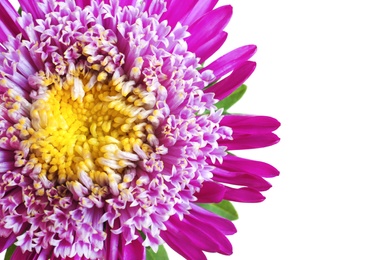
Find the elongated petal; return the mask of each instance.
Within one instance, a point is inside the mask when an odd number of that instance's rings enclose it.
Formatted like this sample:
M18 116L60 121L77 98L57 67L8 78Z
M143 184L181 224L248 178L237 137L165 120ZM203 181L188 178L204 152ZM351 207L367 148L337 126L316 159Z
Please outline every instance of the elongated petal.
M223 30L228 23L232 15L232 6L223 6L208 13L202 17L190 26L187 30L192 34L187 40L188 48L190 51L194 51L204 44L211 40ZM205 28L210 28L206 30Z
M224 183L236 185L241 186L246 186L255 189L259 191L265 191L271 188L271 184L265 180L260 176L253 174L249 173L237 172L228 171L218 168L217 168L213 170L213 180L216 181Z
M0 42L2 42L7 41L8 37L9 36L13 36L15 37L20 31L19 27L16 21L19 16L19 15L8 0L2 0L0 3Z
M229 114L224 116L220 123L221 125L230 126L233 130L233 134L247 134L256 135L260 134L269 133L277 129L281 124L275 119L271 117L264 116L242 115L237 115Z
M206 210L201 207L194 204L192 204L191 215L191 217L193 217L197 219L206 223L213 223L213 225L216 229L220 230L223 234L227 235L231 235L237 232L237 231L233 223L229 220L219 216Z
M138 260L144 260L146 256L145 253L145 247L143 246L140 238L132 241L132 242L126 245L126 241L122 238L122 247L121 258L119 259Z
M262 202L265 198L260 192L254 189L248 188L247 187L235 189L236 188L226 187L226 191L224 199L239 202L253 203L258 202Z
M247 45L238 48L224 55L213 62L201 70L200 71L204 71L209 70L213 71L217 81L224 75L239 67L244 62L251 58L256 52L257 48L255 45Z
M14 243L16 239L16 235L13 233L12 233L7 237L0 237L0 252L3 252L5 250Z
M27 13L31 13L33 15L34 19L40 19L38 18L44 19L45 15L43 11L39 8L38 4L40 1L22 0L18 0L21 7L23 11Z
M233 72L228 76L205 90L206 93L211 93L209 92L215 93L215 99L221 100L225 98L233 92L244 83L247 78L252 74L256 67L256 63L251 61L246 61L239 67L233 70Z
M221 145L225 146L230 150L236 150L249 149L260 148L270 146L275 144L279 142L280 138L275 134L271 133L266 133L268 134L254 135L233 135L233 140L228 140L226 139L219 142Z
M161 232L161 236L167 244L186 259L191 260L207 260L206 256L204 254L199 248L194 246L193 241L192 241L187 237L183 235L181 230L176 229L174 230L165 231Z
M210 11L214 8L218 1L219 0L198 0L196 4L191 10L187 16L181 21L183 25L190 25L196 21L206 13Z
M217 162L215 164L216 167L229 171L236 172L243 172L257 175L263 177L274 177L279 175L279 171L274 167L269 164L263 162L242 158L237 156L229 155L229 154L224 157L223 165Z
M218 34L218 35L208 42L202 45L197 49L195 51L200 59L200 63L204 62L220 48L226 40L228 35L226 32L222 31L222 32Z
M225 192L225 188L223 185L213 182L207 181L205 182L204 182L200 191L200 192L194 194L197 198L197 202L200 203L217 203L221 201L222 201Z
M169 25L173 27L175 27L176 23L181 19L186 16L187 16L189 11L194 7L197 1L198 0L188 0L184 1L180 0L172 0L170 4L168 6L168 11L164 13L160 19L163 20L167 20Z

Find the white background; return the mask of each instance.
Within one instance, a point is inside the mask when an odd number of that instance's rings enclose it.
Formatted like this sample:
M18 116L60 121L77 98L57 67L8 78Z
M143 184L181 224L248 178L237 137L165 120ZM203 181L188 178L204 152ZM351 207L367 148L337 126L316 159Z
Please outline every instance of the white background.
M330 0L323 1L307 0L239 1L221 0L219 4L233 4L234 15L227 29L229 38L219 55L242 45L253 43L258 46L258 53L251 59L257 62L257 69L247 83L249 89L241 102L235 106L233 111L273 116L281 122L282 126L277 132L282 141L273 147L251 151L240 155L271 163L281 171L281 175L271 180L273 187L263 194L268 198L261 204L235 204L241 217L236 223L239 232L230 238L235 251L231 257L208 254L210 260L235 259L275 260L298 259L303 260L390 259L390 190L387 176L390 172L389 160L390 140L390 107L388 90L390 85L390 1ZM181 259L170 250L171 259Z

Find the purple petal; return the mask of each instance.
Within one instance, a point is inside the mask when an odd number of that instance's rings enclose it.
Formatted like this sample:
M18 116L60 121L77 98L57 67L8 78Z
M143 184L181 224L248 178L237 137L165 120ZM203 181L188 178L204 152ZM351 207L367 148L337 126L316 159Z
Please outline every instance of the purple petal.
M190 10L194 7L197 1L198 0L185 0L187 1L179 0L172 0L168 6L167 7L167 12L164 13L160 19L160 21L167 20L169 25L174 28L178 21L187 15Z
M238 134L251 134L255 135L267 133L271 132L277 129L281 124L275 119L271 117L263 116L241 115L225 115L219 124L231 127L233 130L233 135Z
M223 31L220 33L211 40L200 46L199 48L194 51L200 59L199 63L203 63L206 60L218 50L223 44L226 40L228 35L226 32Z
M0 29L1 27L0 34L0 42L4 42L8 40L8 36L16 36L19 32L20 34L20 28L17 23L17 17L19 17L19 15L8 0L4 0L0 1Z
M201 207L194 204L191 205L192 208L190 212L191 212L191 217L193 217L197 219L206 223L212 223L213 227L214 227L219 230L224 234L227 235L231 235L237 232L237 231L233 223L229 220L219 216L206 210Z
M14 243L16 239L16 235L13 233L12 233L7 237L0 237L0 252L3 252L5 250Z
M274 167L269 164L262 162L243 158L227 154L224 158L222 165L217 161L214 165L219 168L227 171L238 172L242 172L260 176L263 177L274 177L279 175L279 171Z
M235 172L223 170L219 168L215 168L212 172L213 172L213 180L219 182L236 185L242 186L246 186L257 190L260 191L265 191L271 188L271 184L265 180L261 177L253 174L244 173L240 172Z
M36 19L44 19L45 17L45 16L44 12L40 9L38 5L38 1L24 0L19 0L19 3L23 11L27 13L31 13L35 20Z
M275 144L279 142L280 138L275 134L271 133L258 135L234 135L234 130L233 133L233 140L227 140L227 139L219 141L219 145L224 146L225 146L230 150L236 150L249 149L260 148L270 146Z
M246 61L239 67L233 70L233 72L228 76L205 90L205 93L214 92L215 94L215 99L222 100L232 93L235 90L244 83L247 78L252 74L256 67L256 63L251 61Z
M220 34L228 23L232 15L232 6L223 6L208 13L202 17L190 26L188 30L191 34L191 36L187 38L188 50L193 51L199 48L199 47L213 39L215 36Z
M199 248L194 246L192 241L187 238L188 237L183 236L183 231L176 229L170 229L166 231L162 231L160 235L169 246L174 250L181 255L186 259L191 260L207 260L206 256L204 254Z
M224 199L232 201L241 202L253 203L258 202L262 202L265 198L260 192L254 189L248 188L247 187L236 189L230 187L226 187L226 191Z
M145 259L146 255L145 254L145 248L142 244L141 239L133 240L130 244L126 245L126 242L122 235L122 247L121 258L119 259L139 260L141 260Z
M196 4L192 9L185 19L182 20L182 24L185 25L190 25L195 22L195 21L201 17L206 13L210 11L214 8L218 1L219 0L199 0Z
M254 45L247 45L238 48L224 55L201 70L200 71L202 72L206 70L212 70L217 80L221 78L222 76L239 67L244 62L251 58L255 53L258 48Z
M207 181L205 182L204 182L202 187L199 192L194 194L195 197L197 197L197 201L195 202L202 203L216 203L221 202L224 196L225 190L225 186L214 182Z

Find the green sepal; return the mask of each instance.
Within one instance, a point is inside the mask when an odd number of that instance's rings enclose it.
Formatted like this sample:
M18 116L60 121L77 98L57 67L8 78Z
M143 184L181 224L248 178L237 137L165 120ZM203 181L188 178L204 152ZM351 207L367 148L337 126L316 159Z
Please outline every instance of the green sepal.
M199 206L220 216L230 220L237 220L238 218L238 214L233 205L230 201L224 200L219 203L198 203Z
M22 12L22 8L20 7L19 6L18 13L21 17Z
M169 260L168 254L167 253L163 245L160 245L157 252L155 253L149 246L146 250L146 260Z
M245 93L247 89L247 85L243 84L227 97L224 99L216 103L215 106L218 108L223 108L224 110L224 114L226 114L228 109L231 107L241 99Z
M9 246L7 250L6 249L6 253L4 259L5 260L10 260L16 248L17 247L13 244L14 245Z

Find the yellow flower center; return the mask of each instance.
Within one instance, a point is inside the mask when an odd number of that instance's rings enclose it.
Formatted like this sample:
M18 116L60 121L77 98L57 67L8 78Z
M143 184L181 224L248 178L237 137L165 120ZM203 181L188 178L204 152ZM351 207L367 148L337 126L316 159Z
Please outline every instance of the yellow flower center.
M44 175L48 180L62 184L68 181L79 181L83 174L87 174L94 184L101 186L110 186L124 181L125 169L134 168L137 161L147 158L152 150L151 143L155 143L154 128L150 122L153 118L154 105L155 101L153 93L147 91L142 85L136 86L134 81L126 80L126 76L112 75L104 71L100 72L93 70L86 71L82 68L76 68L64 78L54 75L47 77L42 74L43 86L37 94L37 98L32 105L30 114L31 120L30 136L27 141L30 148L30 155L29 162L41 167L40 178Z

